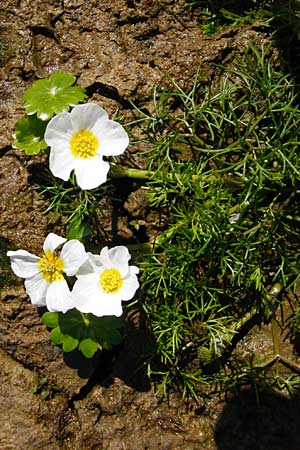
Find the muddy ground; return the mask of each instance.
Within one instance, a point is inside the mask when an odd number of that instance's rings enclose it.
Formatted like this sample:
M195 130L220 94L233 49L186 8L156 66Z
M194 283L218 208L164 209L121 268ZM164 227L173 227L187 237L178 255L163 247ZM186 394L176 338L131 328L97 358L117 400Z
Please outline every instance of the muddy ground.
M126 119L131 117L131 101L150 109L154 85L162 85L170 75L183 87L189 87L200 64L203 77L214 77L214 63L228 64L254 39L260 41L268 39L262 30L253 26L228 30L211 37L203 36L197 15L184 8L184 1L118 0L2 0L0 15L0 221L0 366L0 450L9 450L218 450L300 450L299 429L300 425L299 402L278 394L261 395L258 402L254 394L248 393L226 401L222 398L214 398L205 402L182 401L178 393L170 393L168 400L161 400L147 378L146 370L140 363L144 343L142 333L134 328L120 348L97 356L89 366L76 354L65 356L49 340L49 331L40 323L41 312L31 305L21 281L11 276L4 256L7 248L22 248L38 254L48 232L64 233L58 217L44 215L45 200L33 189L30 168L37 160L11 148L12 134L16 120L24 115L21 94L37 78L44 77L60 68L78 76L78 83L87 89L91 100L104 106L111 114L117 111ZM249 336L246 345L260 351L263 356L272 352L272 338L268 329L255 331L253 339ZM121 219L116 234L126 242L132 235L125 218Z

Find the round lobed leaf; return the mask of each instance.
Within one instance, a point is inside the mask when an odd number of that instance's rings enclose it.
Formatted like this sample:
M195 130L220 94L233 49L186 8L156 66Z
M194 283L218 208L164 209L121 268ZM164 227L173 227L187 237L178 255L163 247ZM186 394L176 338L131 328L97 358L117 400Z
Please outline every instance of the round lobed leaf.
M77 86L71 86L75 83L76 79L72 74L61 71L57 71L50 75L48 78L35 81L30 88L26 90L23 96L26 111L28 115L37 114L38 118L44 121L48 121L51 117L64 111L68 111L70 107L76 105L80 102L85 100L86 98L85 90Z
M48 327L50 328L54 328L58 327L58 319L59 313L57 312L45 312L42 317L42 323Z
M86 338L81 341L78 348L83 354L86 358L92 358L97 351L99 347L97 343L93 340L90 338Z
M44 135L45 131L46 123L36 117L35 115L29 117L21 119L16 123L14 135L15 140L13 142L12 146L19 149L24 151L28 155L38 154L42 150L47 148L47 145L44 139Z
M63 337L62 348L64 352L70 352L76 349L77 347L79 342L78 339L71 337L73 336L67 335L63 335Z

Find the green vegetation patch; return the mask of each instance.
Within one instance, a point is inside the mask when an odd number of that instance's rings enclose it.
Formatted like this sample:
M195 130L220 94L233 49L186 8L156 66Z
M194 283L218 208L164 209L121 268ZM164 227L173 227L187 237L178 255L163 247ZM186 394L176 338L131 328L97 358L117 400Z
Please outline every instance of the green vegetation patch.
M241 60L236 62L234 70L221 68L220 84L213 86L197 77L191 90L186 92L174 82L172 89L155 92L155 110L152 115L140 111L143 121L143 128L149 148L147 155L149 166L155 173L149 185L149 201L167 223L165 231L155 240L153 254L144 265L141 301L148 318L158 357L154 356L149 368L150 373L160 375L164 389L174 383L180 384L184 393L195 393L209 382L227 383L232 386L252 376L265 376L265 369L261 367L254 369L251 362L247 368L233 353L236 343L253 324L273 321L286 293L295 289L299 275L300 188L299 133L300 116L298 86L291 76L283 74L273 61L272 49L251 45ZM273 377L271 381L284 386L283 381Z

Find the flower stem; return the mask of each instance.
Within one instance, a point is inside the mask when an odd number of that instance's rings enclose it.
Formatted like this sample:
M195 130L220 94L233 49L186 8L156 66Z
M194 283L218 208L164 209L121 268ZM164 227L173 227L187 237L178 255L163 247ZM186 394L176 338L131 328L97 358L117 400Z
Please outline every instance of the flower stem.
M112 178L130 178L143 179L147 179L151 178L151 175L152 177L154 173L155 172L146 170L130 168L126 168L111 164L109 174Z
M82 318L86 326L88 327L90 322L88 315L84 313L81 313Z

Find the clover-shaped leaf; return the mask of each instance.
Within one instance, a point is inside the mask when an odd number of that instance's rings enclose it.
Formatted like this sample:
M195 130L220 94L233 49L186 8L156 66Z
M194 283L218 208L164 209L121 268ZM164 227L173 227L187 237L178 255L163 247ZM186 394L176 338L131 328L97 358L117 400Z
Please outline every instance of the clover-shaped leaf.
M121 338L120 329L122 324L122 320L118 317L114 316L97 317L91 314L90 315L90 324L95 334L95 339L102 344L102 347L108 350L112 348L112 345L116 345L121 342Z
M76 80L75 76L65 72L59 71L52 74L47 78L35 81L30 88L26 90L23 96L26 111L28 115L36 114L41 120L48 121L52 116L68 110L73 106L86 99L85 89L73 85Z
M51 332L51 338L53 342L57 345L62 345L62 348L64 352L70 352L76 349L78 345L79 341L77 339L70 335L66 335L62 333L60 328L56 326Z
M121 338L120 330L122 323L120 318L113 316L97 317L91 314L84 314L73 308L65 313L57 312L47 312L43 314L42 321L45 325L52 329L51 334L51 340L57 345L61 345L64 352L71 352L77 348L87 358L92 358L99 348L111 349L112 345L120 344Z
M37 154L44 149L48 147L44 139L44 135L46 126L46 123L39 119L34 115L18 120L15 127L13 147L25 151L25 153L29 155Z
M58 326L58 317L59 313L57 312L47 312L43 314L42 319L43 324L50 328L54 328Z
M86 338L81 341L78 348L86 358L92 358L99 348L97 343L93 340L90 338Z

